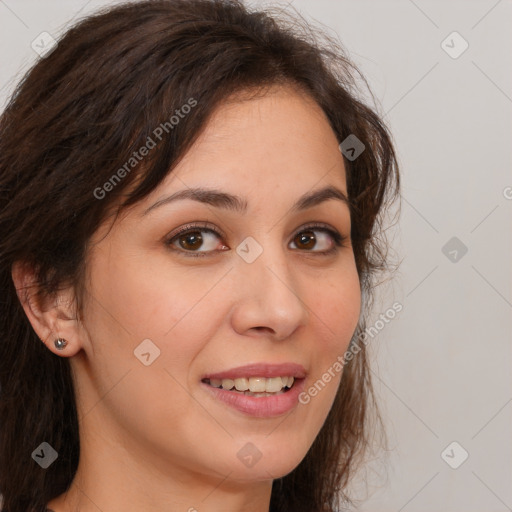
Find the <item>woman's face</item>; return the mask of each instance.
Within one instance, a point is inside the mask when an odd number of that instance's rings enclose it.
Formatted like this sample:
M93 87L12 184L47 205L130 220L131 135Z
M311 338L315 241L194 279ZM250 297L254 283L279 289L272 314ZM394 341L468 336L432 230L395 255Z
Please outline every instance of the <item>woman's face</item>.
M356 327L360 311L360 285L350 242L350 213L346 203L330 194L304 201L304 197L331 186L347 195L345 170L338 142L319 106L290 88L274 88L269 95L247 101L226 103L218 109L191 150L153 193L118 218L111 229L109 220L95 234L88 259L83 327L78 335L83 351L71 359L76 378L82 435L89 433L83 454L101 450L112 441L126 449L126 456L170 472L229 478L242 481L278 478L292 471L305 456L327 416L340 382L341 372L332 370L339 356L345 352ZM269 396L249 395L235 389L228 391L215 386L276 390L295 376L291 390ZM298 400L298 393L307 390L321 379L318 393L307 402ZM239 201L189 191L200 188L238 197ZM340 247L325 226L344 237ZM187 198L167 200L176 193L187 193ZM330 379L321 378L331 368Z

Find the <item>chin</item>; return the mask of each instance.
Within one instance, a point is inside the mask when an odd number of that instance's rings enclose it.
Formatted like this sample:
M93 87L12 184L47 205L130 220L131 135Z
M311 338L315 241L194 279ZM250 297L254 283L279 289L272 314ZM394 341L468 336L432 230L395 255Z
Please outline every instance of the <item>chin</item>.
M229 479L241 482L253 482L281 478L290 473L298 466L305 456L307 451L289 439L288 442L281 443L277 446L267 441L266 447L263 446L264 442L259 443L260 448L257 448L258 441L243 443L242 448L238 450L235 461L232 459L226 460L222 470L224 475L231 473Z
M230 480L242 483L258 482L278 479L283 477L292 472L297 467L301 460L295 463L263 464L261 461L253 467L244 469L238 467L235 472L232 467L227 469L232 472L229 477Z

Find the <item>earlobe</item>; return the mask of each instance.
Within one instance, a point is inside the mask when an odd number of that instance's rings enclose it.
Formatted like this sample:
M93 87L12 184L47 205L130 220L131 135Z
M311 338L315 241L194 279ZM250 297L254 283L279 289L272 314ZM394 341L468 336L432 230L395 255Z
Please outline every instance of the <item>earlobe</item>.
M18 297L26 315L36 334L49 350L60 356L69 357L75 355L80 349L78 330L78 324L73 308L73 292L71 288L60 290L54 295L50 297L44 293L36 279L36 275L33 268L22 262L16 262L12 265L11 274Z

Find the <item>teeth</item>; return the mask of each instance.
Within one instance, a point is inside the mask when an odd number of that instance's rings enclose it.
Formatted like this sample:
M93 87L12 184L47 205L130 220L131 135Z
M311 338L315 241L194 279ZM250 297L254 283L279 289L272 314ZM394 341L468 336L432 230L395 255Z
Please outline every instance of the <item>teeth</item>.
M268 379L256 377L251 377L249 380L249 390L252 392L256 393L261 392L265 392L266 390L266 380Z
M288 376L270 378L258 377L227 379L210 379L210 385L217 388L221 387L226 390L231 390L234 388L240 392L246 392L247 395L252 396L252 394L261 394L266 397L266 393L278 393L283 390L284 386L290 388L294 382L294 377Z
M234 382L236 390L240 391L244 391L249 390L249 380L246 378L238 378L234 380Z
M285 384L283 382L281 377L275 377L277 378L272 378L266 379L266 383L264 391L269 392L275 392L279 391L283 388Z
M234 380L230 379L222 379L222 385L223 389L230 390L234 387Z

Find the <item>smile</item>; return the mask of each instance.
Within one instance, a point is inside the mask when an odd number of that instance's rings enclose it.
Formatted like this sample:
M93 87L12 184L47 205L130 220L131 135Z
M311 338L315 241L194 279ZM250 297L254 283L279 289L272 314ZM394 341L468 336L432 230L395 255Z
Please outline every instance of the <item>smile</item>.
M210 379L202 379L201 384L202 388L215 403L232 410L235 410L247 416L261 418L271 418L283 415L289 413L300 404L298 398L305 386L305 378L292 378L291 387L283 386L283 381L281 377L280 391L270 392L254 392L249 389L242 391L236 389L234 381L239 379L223 379L218 387L212 385ZM264 378L258 383L259 378L256 376L257 389L261 389L265 383L265 390L268 381L273 379ZM227 380L226 387L231 386L231 389L224 389L222 381ZM270 385L277 387L278 383L271 382ZM248 378L248 383L249 387L252 378ZM219 384L217 380L214 384ZM246 387L244 383L241 387Z
M293 376L283 376L270 378L260 377L244 377L233 379L203 379L203 382L213 387L242 394L246 396L261 397L273 396L287 392L293 385L295 380Z

